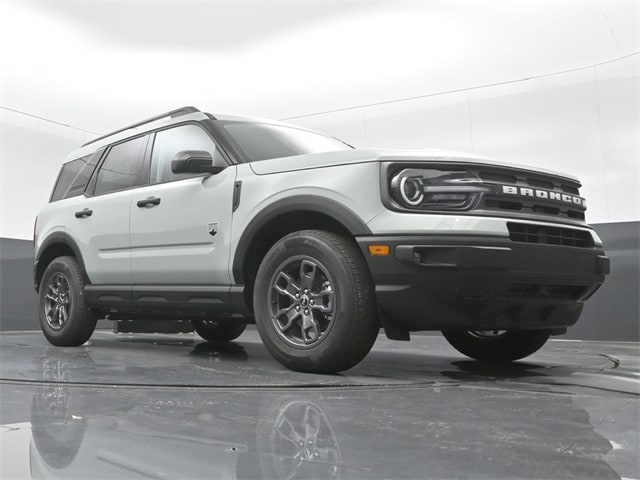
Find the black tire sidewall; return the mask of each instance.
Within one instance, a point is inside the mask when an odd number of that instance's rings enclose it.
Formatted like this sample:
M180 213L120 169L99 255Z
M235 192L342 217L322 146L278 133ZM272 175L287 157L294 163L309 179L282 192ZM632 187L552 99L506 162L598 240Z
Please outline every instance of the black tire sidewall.
M302 231L286 236L274 245L264 258L258 272L254 288L254 308L257 329L265 345L276 359L284 365L295 370L332 373L347 368L353 365L340 365L340 360L332 361L345 356L344 351L359 342L369 342L369 339L357 338L357 322L351 321L360 315L357 297L358 293L354 273L347 265L342 256L333 249L331 244L314 232ZM334 284L336 311L330 328L321 342L311 348L298 348L285 341L276 331L271 321L269 299L271 282L278 269L289 259L298 256L305 256L314 259L326 270ZM359 273L367 278L365 288L372 289L367 270ZM372 294L367 300L369 304L373 303ZM373 342L366 349L367 353ZM365 315L371 316L371 311Z
M550 330L510 330L499 336L483 338L478 337L467 331L459 332L443 332L444 336L452 346L460 352L472 358L482 361L499 361L507 362L524 358L534 353L544 345L550 336Z
M247 325L244 322L232 320L220 320L222 321L210 320L213 324L206 321L198 320L193 320L192 324L197 334L204 339L211 342L224 342L231 341L239 337L245 330Z
M39 309L38 314L40 325L44 335L54 346L77 346L86 342L93 332L96 321L87 309L83 291L85 284L81 269L73 257L57 257L47 267L43 275L39 291ZM62 273L68 281L70 290L70 307L67 323L59 330L55 330L48 325L44 311L45 303L45 298L51 278L58 273Z

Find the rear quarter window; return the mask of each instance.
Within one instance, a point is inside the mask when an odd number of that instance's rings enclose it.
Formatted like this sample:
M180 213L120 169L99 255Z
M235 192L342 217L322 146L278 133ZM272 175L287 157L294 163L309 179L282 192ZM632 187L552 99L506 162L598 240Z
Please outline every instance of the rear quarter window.
M84 192L86 185L94 170L100 156L103 150L71 161L63 165L55 185L49 202L51 202L79 195Z

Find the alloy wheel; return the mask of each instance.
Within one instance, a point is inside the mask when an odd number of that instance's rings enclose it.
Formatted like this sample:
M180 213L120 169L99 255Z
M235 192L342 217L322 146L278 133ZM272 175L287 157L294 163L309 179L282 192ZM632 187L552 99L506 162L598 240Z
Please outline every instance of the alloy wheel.
M317 260L308 256L297 256L289 259L278 268L270 283L269 292L269 304L272 323L280 337L293 346L299 348L311 348L317 345L324 339L334 323L336 306L336 293L333 280L325 267Z
M71 307L71 294L69 281L65 275L61 273L56 273L51 278L47 286L44 305L44 313L47 324L54 330L58 331L62 329L68 320Z

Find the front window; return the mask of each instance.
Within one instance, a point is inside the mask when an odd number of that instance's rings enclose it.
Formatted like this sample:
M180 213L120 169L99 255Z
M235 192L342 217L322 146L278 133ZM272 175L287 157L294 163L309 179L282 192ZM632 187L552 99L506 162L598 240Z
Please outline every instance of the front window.
M328 136L297 128L270 124L246 122L226 122L222 124L224 129L248 162L307 154L351 149L352 147L337 139Z
M220 155L213 140L209 136L202 128L194 124L188 124L169 129L160 131L155 134L155 138L151 160L151 166L150 183L153 184L177 180L195 176L191 173L172 173L171 162L178 152L186 150L194 150L205 151L211 154L212 158L216 159Z

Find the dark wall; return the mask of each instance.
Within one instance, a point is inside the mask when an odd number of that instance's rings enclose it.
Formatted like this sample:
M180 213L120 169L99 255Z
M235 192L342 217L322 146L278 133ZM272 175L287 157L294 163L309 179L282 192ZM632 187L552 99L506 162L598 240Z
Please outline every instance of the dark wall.
M606 254L611 258L611 273L600 289L585 305L582 316L574 327L570 328L565 338L592 340L640 341L640 305L639 301L640 291L640 221L593 225L604 242Z
M625 222L623 223L601 224L594 226L605 243L605 249L612 262L612 272L603 286L586 304L582 317L574 327L570 328L565 338L592 340L640 341L640 309L639 302L640 282L639 278L640 266L640 222ZM36 314L37 298L33 288L32 272L33 266L33 246L32 241L0 238L0 331L17 330L32 330L39 329Z
M32 241L15 239L0 238L0 331L14 331L39 329L36 313L36 309L38 298L33 287L33 267L34 249Z

